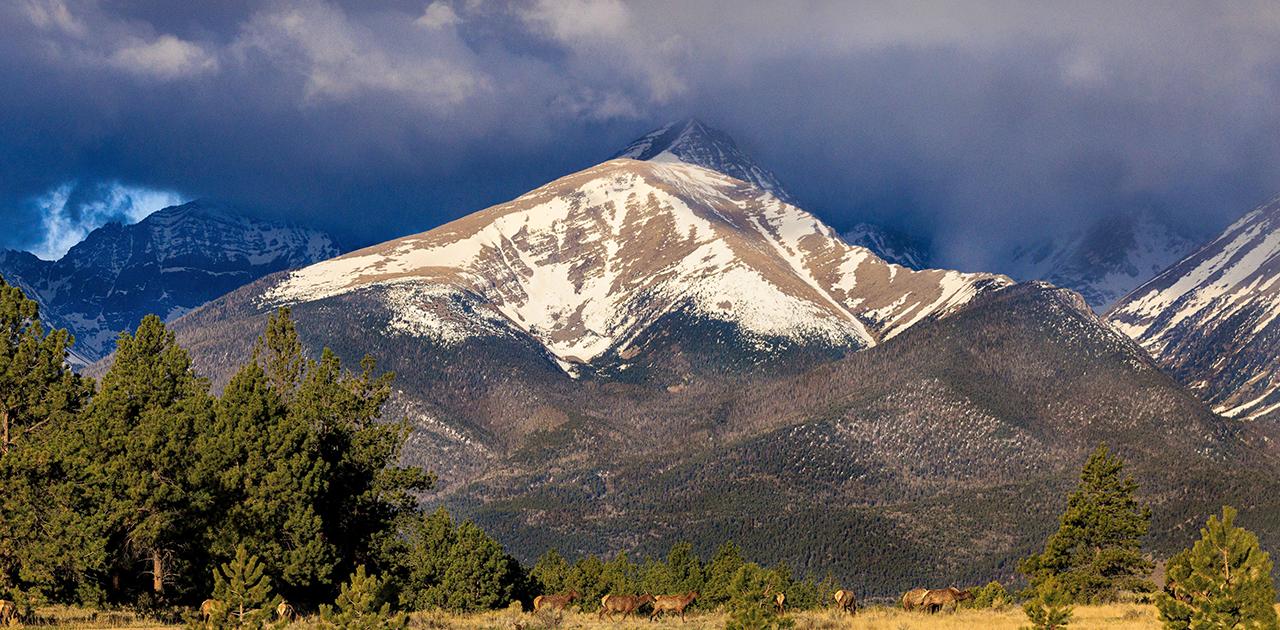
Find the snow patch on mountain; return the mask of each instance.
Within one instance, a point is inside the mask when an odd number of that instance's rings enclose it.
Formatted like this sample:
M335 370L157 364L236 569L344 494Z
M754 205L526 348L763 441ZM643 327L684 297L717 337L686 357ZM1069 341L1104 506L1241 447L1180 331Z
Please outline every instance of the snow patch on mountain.
M1280 298L1280 196L1243 216L1215 239L1122 299L1107 316L1112 326L1137 341L1192 389L1201 393L1221 413L1232 417L1261 418L1280 409Z
M933 270L917 272L884 263L866 249L848 245L817 218L746 182L681 161L640 162L621 158L559 180L513 200L440 227L301 269L264 291L261 300L269 305L316 301L376 286L389 287L383 306L391 312L392 329L456 343L470 335L498 334L503 328L534 338L561 364L587 364L611 352L626 352L638 337L666 314L684 312L732 324L748 336L865 349L917 322L952 311L985 290L1010 283L1004 277Z

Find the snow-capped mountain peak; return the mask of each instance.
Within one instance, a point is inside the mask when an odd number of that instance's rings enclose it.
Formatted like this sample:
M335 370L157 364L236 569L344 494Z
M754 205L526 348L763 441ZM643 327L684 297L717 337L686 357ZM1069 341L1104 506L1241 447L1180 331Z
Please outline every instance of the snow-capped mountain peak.
M1201 393L1219 412L1232 417L1259 418L1280 412L1280 196L1243 216L1212 241L1121 299L1107 316L1112 326L1138 341L1185 384Z
M479 335L514 335L531 338L572 374L577 366L634 353L633 344L666 316L729 324L759 349L781 341L858 349L872 346L921 321L946 314L989 289L1009 284L1003 277L938 270L916 272L883 262L868 250L846 244L820 220L745 181L680 161L616 159L558 180L522 196L421 234L406 237L300 269L262 292L265 305L312 302L361 293L379 301L393 331L453 343Z

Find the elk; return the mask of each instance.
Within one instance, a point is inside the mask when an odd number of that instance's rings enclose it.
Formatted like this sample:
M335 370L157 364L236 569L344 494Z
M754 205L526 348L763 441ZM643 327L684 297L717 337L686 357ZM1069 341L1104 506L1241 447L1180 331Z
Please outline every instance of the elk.
M554 594L550 595L538 595L533 601L533 605L535 613L545 608L552 610L558 610L562 611L580 596L576 590L572 590L567 593Z
M958 608L959 602L974 598L970 590L960 590L954 587L950 587L945 589L937 589L929 590L923 599L922 605L925 610L930 613L936 613L942 610L948 605L953 606L953 610Z
M286 601L281 601L275 610L278 619L291 622L296 618L296 611L293 606Z
M206 599L201 604L199 609L202 619L207 623L212 616L215 609L221 605L221 602L215 599Z
M638 596L632 595L615 595L611 594L601 597L601 608L598 614L598 618L603 618L607 616L609 620L613 621L612 613L621 613L624 619L635 612L644 605L656 601L652 595L646 594Z
M901 603L904 611L910 611L919 609L923 606L924 600L929 592L929 589L919 588L915 588L906 592L902 597Z
M841 589L834 592L834 598L839 610L852 614L856 614L857 608L856 598L853 592Z
M12 625L17 615L17 608L14 602L7 600L0 599L0 626L7 626Z
M685 608L699 595L697 591L692 591L682 595L659 595L654 598L650 620L653 621L660 613L664 615L669 612L673 612L679 615L683 623L685 620Z
M774 595L772 599L774 603L776 612L780 614L784 613L786 597L784 592L780 591ZM764 590L763 594L767 599L774 588L775 581L771 579Z

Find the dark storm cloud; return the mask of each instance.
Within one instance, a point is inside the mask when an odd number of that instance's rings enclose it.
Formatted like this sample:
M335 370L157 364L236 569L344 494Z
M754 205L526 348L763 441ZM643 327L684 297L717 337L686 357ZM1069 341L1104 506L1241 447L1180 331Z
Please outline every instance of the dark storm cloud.
M867 217L934 235L948 262L969 267L992 266L1010 246L1136 208L1152 208L1197 233L1209 232L1280 189L1280 15L1274 3L924 3L805 3L556 1L337 3L325 1L186 3L20 0L0 7L0 206L0 230L11 247L47 241L38 200L70 182L104 182L220 199L327 228L355 245L433 226L601 160L638 133L673 116L696 115L725 128L787 182L805 205L840 227Z

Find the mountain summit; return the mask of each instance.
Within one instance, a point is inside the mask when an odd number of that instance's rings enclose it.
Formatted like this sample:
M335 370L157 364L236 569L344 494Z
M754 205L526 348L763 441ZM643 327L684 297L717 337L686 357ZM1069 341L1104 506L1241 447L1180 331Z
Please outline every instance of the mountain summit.
M312 302L347 295L375 296L392 332L449 343L472 335L511 335L532 339L571 374L584 364L614 363L623 370L645 336L666 317L723 324L754 349L813 344L856 350L872 346L921 321L947 314L985 290L1009 283L1003 277L938 270L912 271L887 264L865 249L848 245L818 219L747 182L680 161L617 159L560 179L513 200L421 234L402 238L301 269L268 288L261 299L273 304ZM705 133L695 122L677 136Z
M940 270L911 271L846 242L820 220L752 183L679 160L610 160L437 228L262 279L180 317L172 327L199 371L221 386L252 355L254 339L276 307L288 306L309 353L328 347L346 362L368 354L397 376L389 414L413 426L403 457L436 470L440 480L433 498L486 527L526 561L551 548L612 555L622 545L642 555L690 536L701 550L730 537L769 563L786 562L808 574L864 575L867 566L887 567L875 583L877 597L928 579L970 583L1010 566L1053 521L1052 489L1069 486L1083 457L1101 441L1127 453L1156 496L1171 496L1159 532L1210 502L1240 500L1220 487L1250 487L1217 463L1258 455L1233 432L1245 429L1216 415L1157 368L1143 350L1100 320L1077 294L1042 283L1012 286L1007 277ZM848 542L819 555L805 541L837 539ZM901 561L885 561L884 549L922 550Z
M339 253L329 235L285 224L251 219L219 205L200 200L160 210L131 225L110 223L93 231L57 261L44 261L26 252L9 250L0 253L0 276L20 287L41 305L41 315L47 324L69 329L75 336L73 363L87 365L111 353L118 332L135 328L145 314L154 313L169 321L224 293L267 274L324 259Z
M794 199L772 172L758 164L752 157L740 150L734 140L722 131L709 127L694 117L669 123L644 135L617 153L612 157L651 161L679 161L704 167L743 181L769 192L787 203L795 203Z
M772 171L766 169L739 148L734 140L724 132L708 126L699 120L689 118L666 124L645 134L617 153L613 157L650 161L677 161L704 167L746 182L770 193L786 203L793 204L798 203ZM908 235L863 221L841 235L848 243L869 249L885 261L918 270L928 268L930 259L927 246Z

